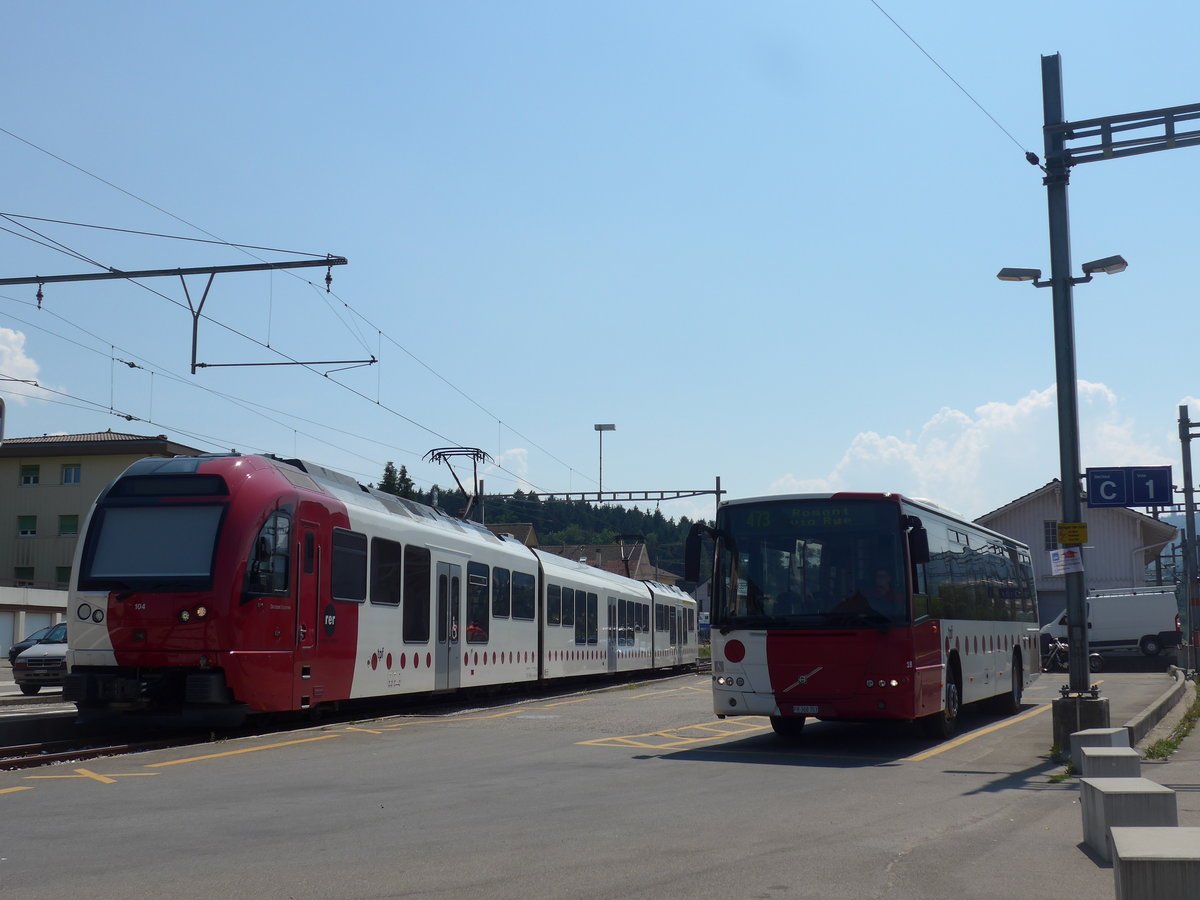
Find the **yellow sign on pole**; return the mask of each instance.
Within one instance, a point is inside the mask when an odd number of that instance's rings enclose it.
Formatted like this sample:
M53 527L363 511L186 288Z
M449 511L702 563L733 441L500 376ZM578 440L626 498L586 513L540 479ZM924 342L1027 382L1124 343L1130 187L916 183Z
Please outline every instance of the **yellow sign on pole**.
M1080 546L1086 544L1088 539L1087 523L1069 523L1059 522L1057 526L1058 541L1061 546Z

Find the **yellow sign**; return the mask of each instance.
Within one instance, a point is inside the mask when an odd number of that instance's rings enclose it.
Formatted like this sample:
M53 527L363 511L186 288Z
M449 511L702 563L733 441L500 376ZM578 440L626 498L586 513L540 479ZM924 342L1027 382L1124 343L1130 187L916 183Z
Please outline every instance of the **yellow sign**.
M1069 523L1059 522L1057 526L1058 541L1061 546L1080 546L1086 544L1088 539L1087 523Z

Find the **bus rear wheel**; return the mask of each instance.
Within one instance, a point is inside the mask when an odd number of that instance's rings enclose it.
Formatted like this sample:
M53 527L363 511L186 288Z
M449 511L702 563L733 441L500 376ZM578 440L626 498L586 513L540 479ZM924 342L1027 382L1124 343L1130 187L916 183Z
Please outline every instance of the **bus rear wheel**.
M771 716L770 720L772 728L776 735L783 737L792 738L797 737L802 733L806 719L802 716L785 717L777 716Z

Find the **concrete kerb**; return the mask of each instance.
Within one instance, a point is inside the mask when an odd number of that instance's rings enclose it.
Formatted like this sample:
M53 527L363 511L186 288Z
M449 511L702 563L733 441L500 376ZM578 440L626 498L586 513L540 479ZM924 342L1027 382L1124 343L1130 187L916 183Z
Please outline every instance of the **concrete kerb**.
M1150 732L1176 705L1184 695L1189 683L1185 677L1185 671L1175 666L1169 666L1168 673L1174 680L1174 684L1169 688L1137 716L1127 722L1124 726L1129 732L1129 747L1136 747Z

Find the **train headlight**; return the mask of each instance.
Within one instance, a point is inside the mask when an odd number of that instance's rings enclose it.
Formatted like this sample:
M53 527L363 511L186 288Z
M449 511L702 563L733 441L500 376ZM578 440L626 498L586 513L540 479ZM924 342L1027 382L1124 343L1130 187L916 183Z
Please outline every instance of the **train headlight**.
M89 603L81 603L77 611L78 617L82 620L86 620L90 618L93 611Z
M178 618L181 623L185 623L189 622L192 617L191 611L185 609L180 611L178 615Z
M889 680L889 685L894 688L898 686L899 684L898 680L894 679Z
M201 619L207 618L208 611L205 606L201 605L195 609L195 614L196 618Z
M870 688L874 687L875 682L871 679L867 679L869 680L866 680L866 688Z
M100 609L95 609L91 615L91 619L94 623L98 624L102 623L105 617L105 611Z

